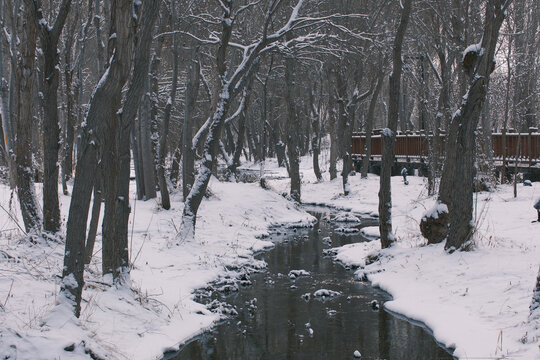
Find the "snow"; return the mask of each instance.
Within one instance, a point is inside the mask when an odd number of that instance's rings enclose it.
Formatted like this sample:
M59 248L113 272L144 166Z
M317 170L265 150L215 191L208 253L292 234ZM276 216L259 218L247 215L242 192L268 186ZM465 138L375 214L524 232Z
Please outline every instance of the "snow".
M357 268L355 275L390 293L394 300L385 303L386 309L426 325L440 343L455 349L454 355L463 359L479 357L486 358L509 356L526 359L540 359L540 316L529 316L529 309L540 262L540 223L530 223L538 217L533 206L540 193L540 183L534 182L532 187L518 184L518 198L513 198L513 185L498 185L494 192L475 193L475 225L478 229L474 237L475 249L469 252L445 253L444 244L426 246L426 241L420 234L419 223L424 214L432 215L447 210L432 197L427 196L427 183L424 178L409 176L410 185L404 186L401 176L394 176L392 180L392 222L396 243L392 248L381 251L379 240L348 245L330 250L338 262ZM301 163L303 202L315 205L325 205L340 210L373 216L378 208L379 177L371 174L365 179L349 177L351 193L344 197L341 177L330 181L326 172L322 182L317 181L311 167L311 158L303 158ZM267 183L278 192L288 191L288 180L276 177ZM363 231L378 235L378 229L364 228ZM366 266L366 258L371 255L372 263Z
M361 234L367 237L375 238L379 238L380 236L380 231L378 226L372 226L368 227L365 227L360 230Z
M256 184L209 182L213 196L203 200L198 214L195 238L177 236L183 206L179 192L171 193L172 210L162 211L155 200L133 202L135 187L133 183L131 198L134 220L130 227L130 249L133 266L127 286L118 286L100 275L100 233L94 258L86 270L81 318L74 318L68 303L59 297L64 249L61 239L26 241L17 226L23 222L8 187L0 185L0 302L0 355L23 359L89 359L88 351L107 359L152 359L160 356L165 349L177 349L179 345L210 327L230 310L218 303L212 305L212 310L194 301L194 291L217 279L233 279L244 269L262 269L266 264L254 258L254 253L274 246L264 239L270 226L309 226L314 219L280 194L289 191L289 180L285 178L286 169L277 167L276 159L268 159L265 164L270 191L263 190ZM529 317L529 311L540 260L540 223L530 223L538 217L533 206L540 193L540 182L527 186L519 185L517 198L513 198L512 186L498 186L492 193L475 193L475 251L447 254L442 244L428 246L420 234L419 223L424 214L433 215L447 210L428 195L424 178L409 176L409 186L403 185L401 176L392 177L392 224L396 243L392 248L381 250L379 240L367 241L328 250L336 260L355 269L355 275L390 293L393 299L384 304L385 309L425 324L440 343L455 349L455 355L461 359L510 356L525 359L539 359L540 311ZM302 158L302 200L308 204L327 205L337 210L343 218L377 215L379 178L370 174L366 180L358 176L349 178L351 194L342 196L342 179L329 180L326 172L323 181L317 181L313 173L311 158ZM323 300L335 294L329 288L301 295L307 302L313 297ZM377 226L360 229L362 234L375 239L379 235ZM67 214L69 198L61 194L62 214Z
M326 289L318 289L320 290L316 290L313 294L314 297L335 297L341 295L341 293L340 292Z
M382 136L387 137L392 137L394 136L394 132L390 129L388 128L384 128L383 130L382 128L381 134Z
M341 212L340 214L339 212L333 220L334 222L359 223L360 223L360 219L356 216L350 213L346 212Z
M289 271L288 276L291 279L295 279L301 276L309 276L310 274L311 273L305 270L301 269L299 270L293 270Z
M423 218L427 219L428 218L438 219L440 213L448 213L448 209L447 205L438 201L437 201L432 208L425 212L423 216Z
M310 226L315 219L278 194L261 189L257 184L220 183L212 178L210 184L213 196L204 200L199 211L195 239L179 243L176 235L183 207L181 193L171 193L172 209L168 211L159 210L156 199L134 203L135 187L133 183L131 198L135 221L130 226L130 257L133 263L130 286L115 286L110 279L101 277L100 233L96 245L96 253L86 272L81 315L79 319L74 318L67 303L59 300L64 247L60 241L40 241L36 245L25 240L8 214L21 223L19 210L9 208L11 193L6 185L0 185L0 203L5 209L0 216L0 355L12 354L16 359L90 359L87 349L106 359L151 359L160 357L165 349L177 349L179 345L213 325L221 316L194 301L194 291L219 278L234 277L243 268L264 268L265 264L253 257L256 252L272 247L274 243L264 240L270 226L293 223L297 226ZM70 198L61 195L62 214L67 214Z
M472 44L470 45L463 51L462 56L462 62L468 53L477 53L477 56L482 56L484 52L484 50L481 46L481 43L475 43L477 44Z

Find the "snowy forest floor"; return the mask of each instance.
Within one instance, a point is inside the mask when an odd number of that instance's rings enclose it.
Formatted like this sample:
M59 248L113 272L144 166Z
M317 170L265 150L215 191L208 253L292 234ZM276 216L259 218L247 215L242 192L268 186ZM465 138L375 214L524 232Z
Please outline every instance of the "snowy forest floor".
M432 208L436 199L428 196L426 178L408 176L409 185L404 184L401 176L392 177L393 228L397 241L396 246L381 252L379 240L348 245L334 250L337 260L347 265L359 267L355 275L362 277L391 294L394 299L384 304L388 310L424 324L432 331L437 341L455 350L454 354L461 359L485 358L540 359L540 315L535 320L529 319L529 308L540 263L540 222L531 223L538 218L533 203L540 195L540 183L536 182L531 188L518 183L518 197L514 198L512 185L500 185L492 192L482 192L474 195L476 232L474 236L474 251L446 254L443 244L425 246L426 240L421 236L419 223L425 211ZM350 196L343 196L341 176L330 182L326 176L324 181L316 182L309 159L302 159L302 202L333 207L340 210L371 214L377 213L379 177L369 174L368 179L361 179L359 174L350 178ZM289 186L287 179L270 181L271 186L278 192L285 192ZM367 236L378 237L378 227L361 229ZM380 254L379 259L365 267L367 255Z
M89 352L107 359L154 359L211 326L220 316L194 301L194 291L214 281L231 285L240 272L265 266L253 257L255 253L273 245L263 239L271 225L309 226L315 219L280 195L289 191L286 171L271 161L265 165L269 175L278 175L268 182L274 191L263 190L256 184L210 182L212 197L203 201L197 222L196 239L180 244L176 237L183 206L180 193L173 193L171 211L160 210L157 200L131 202L135 222L130 226L131 286L117 288L101 276L100 235L93 260L87 270L81 318L77 319L55 304L59 286L64 247L60 240L41 239L34 243L27 241L17 225L21 225L17 199L6 186L0 186L0 354L6 359L89 359ZM473 252L446 254L442 245L425 246L419 230L420 217L436 200L428 196L424 179L411 176L406 187L399 176L392 179L393 201L393 223L398 246L384 251L376 263L364 267L366 255L380 251L379 241L350 245L335 250L337 260L358 267L356 276L366 276L375 285L389 292L394 298L384 305L387 309L424 323L432 330L436 339L448 347L454 347L459 358L498 357L529 359L540 358L540 323L528 321L529 307L540 259L540 223L531 223L537 216L531 204L540 194L540 184L535 182L531 188L520 185L515 200L510 186L499 186L494 192L476 194L475 199L478 231L475 236L476 248ZM379 177L371 175L366 179L350 176L351 194L343 197L341 178L317 182L313 174L310 158L303 158L302 202L331 206L339 210L373 214L377 212ZM62 215L67 216L70 198L62 196ZM367 235L377 235L378 228L366 228Z

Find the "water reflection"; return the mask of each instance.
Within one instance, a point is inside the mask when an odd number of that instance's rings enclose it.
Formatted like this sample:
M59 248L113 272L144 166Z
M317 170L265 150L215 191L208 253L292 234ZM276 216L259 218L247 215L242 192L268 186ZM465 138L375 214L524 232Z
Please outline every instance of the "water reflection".
M352 359L355 350L360 350L363 359L452 359L445 349L441 348L425 330L406 321L396 318L383 310L374 311L369 303L373 300L383 303L389 298L385 293L353 278L352 273L323 255L323 249L328 248L321 239L331 236L333 247L366 240L359 235L346 235L334 233L333 226L327 219L327 215L316 213L320 221L313 229L298 230L285 235L288 241L279 243L274 249L264 254L264 258L268 263L268 271L252 276L253 286L244 288L239 292L226 297L227 302L234 305L238 311L238 316L221 323L213 330L198 337L188 344L179 353L165 358L186 360L199 359ZM310 298L306 300L301 295L308 293L312 294L320 288L339 291L342 295L327 299ZM300 276L292 281L287 275L291 269L303 269L310 272L310 276Z

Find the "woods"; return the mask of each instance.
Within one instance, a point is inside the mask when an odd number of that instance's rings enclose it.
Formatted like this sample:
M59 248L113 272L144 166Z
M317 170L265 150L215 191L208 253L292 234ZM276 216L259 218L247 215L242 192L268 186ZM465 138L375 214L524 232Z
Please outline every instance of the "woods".
M63 253L57 304L67 304L77 319L84 305L85 277L96 271L114 287L130 289L134 258L144 250L133 248L136 203L153 204L156 215L167 213L175 230L166 246L179 246L198 241L199 220L205 216L203 203L220 200L210 185L213 181L240 184L249 172L264 189L277 192L293 206L318 202L304 199L306 163L318 185L340 183L339 201L357 201L357 184L367 183L374 172L378 175L377 209L380 249L392 249L400 239L394 222L393 200L409 190L392 188L392 180L411 160L397 159L396 136L422 135L426 149L419 168L426 177L426 192L435 202L415 224L427 244L444 243L444 255L475 250L483 214L478 214L477 185L493 191L496 186L513 183L516 198L521 171L539 166L534 159L519 159L520 148L533 149L532 134L538 133L540 105L540 2L532 0L403 1L237 0L194 1L172 0L6 0L0 1L0 172L2 183L12 191L7 212L28 244L59 244ZM494 158L492 134L499 133L504 147L502 159ZM538 278L529 316L538 320ZM363 136L361 157L354 157L352 137ZM381 157L371 155L372 136L380 136ZM287 178L286 189L277 185L281 168ZM205 230L209 222L226 222L216 217L202 222ZM508 143L516 150L506 151L507 137L518 140ZM267 171L269 162L279 170ZM16 197L17 211L11 208Z

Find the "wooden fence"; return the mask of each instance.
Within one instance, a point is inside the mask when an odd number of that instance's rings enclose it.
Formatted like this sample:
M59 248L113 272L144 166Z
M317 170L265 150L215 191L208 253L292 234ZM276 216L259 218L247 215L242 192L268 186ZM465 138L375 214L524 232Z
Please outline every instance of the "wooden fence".
M492 133L492 143L493 155L496 160L502 160L504 151L506 151L506 159L510 161L527 162L532 165L540 161L540 134L536 128L530 128L528 133L521 133L507 132L505 140L502 133ZM433 147L434 135L421 132L399 132L396 136L396 157L403 159L425 159L428 155L429 147ZM365 133L354 133L352 139L352 150L354 158L363 158L365 155L365 146L366 140ZM382 155L382 147L381 130L374 130L371 139L371 155L375 157ZM442 133L439 138L439 142L438 151L440 156L444 156L445 133Z

